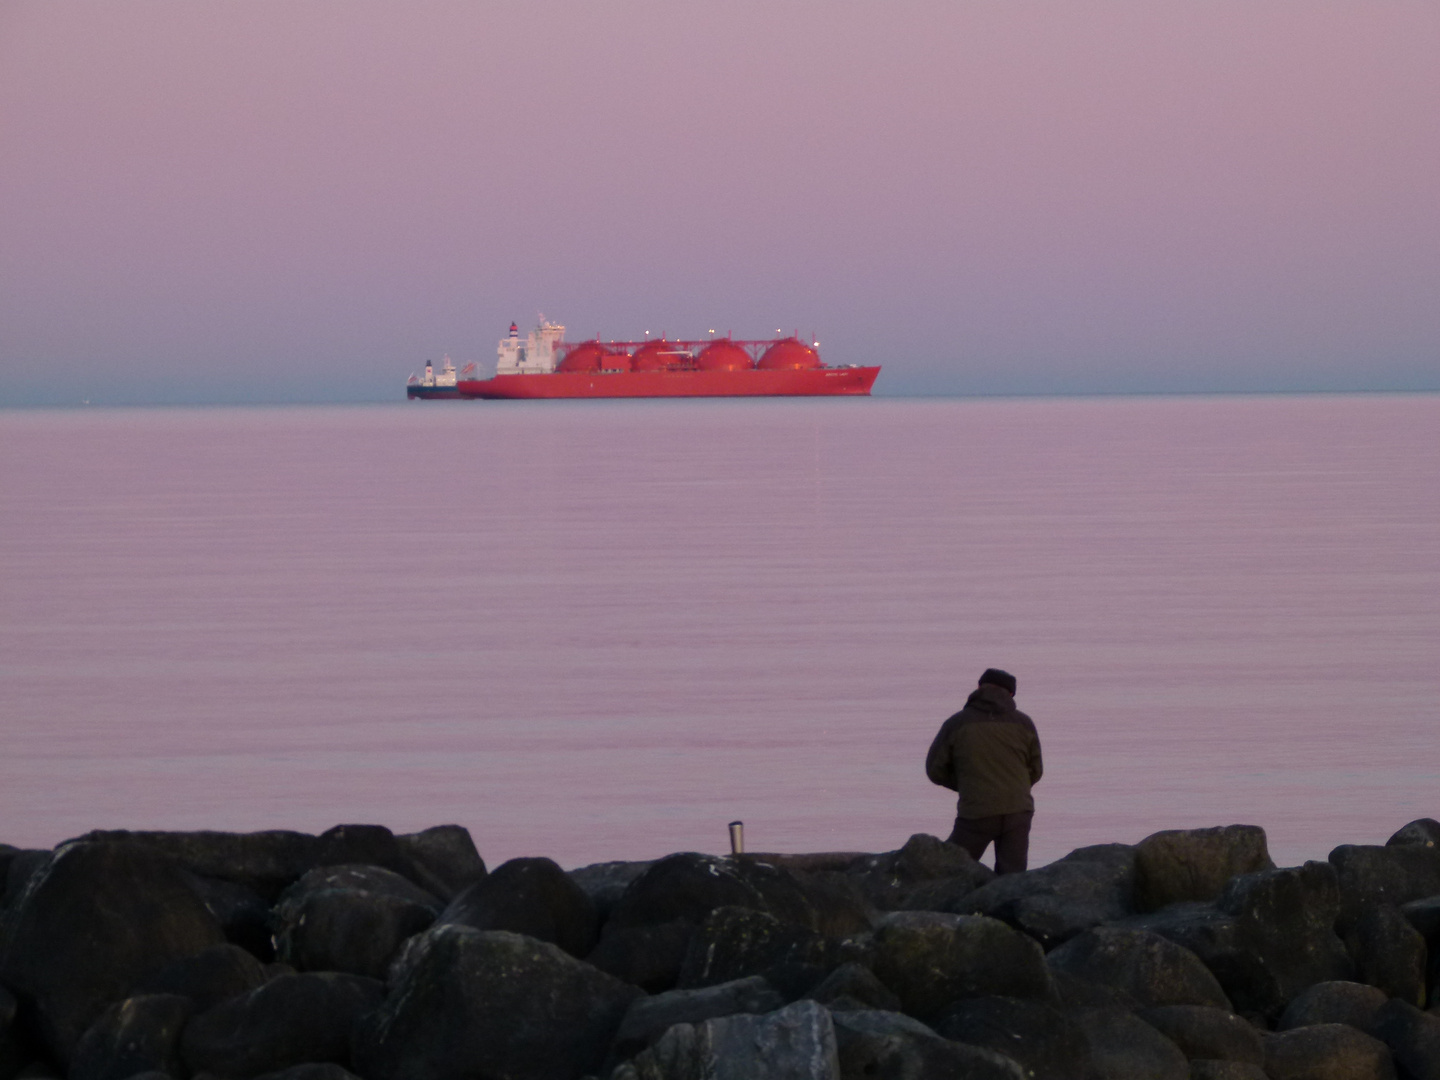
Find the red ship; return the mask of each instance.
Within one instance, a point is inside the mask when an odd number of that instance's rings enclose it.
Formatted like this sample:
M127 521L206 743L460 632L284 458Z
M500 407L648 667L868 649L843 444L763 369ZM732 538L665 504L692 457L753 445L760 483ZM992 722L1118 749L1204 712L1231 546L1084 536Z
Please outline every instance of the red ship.
M624 342L592 340L569 344L563 341L564 326L543 320L522 342L516 323L499 345L496 374L490 379L459 378L454 393L461 398L521 399L755 396L804 396L869 395L880 366L825 366L818 355L818 342L808 345L794 336L765 340L736 340L729 337L700 340L670 340L663 337ZM411 397L439 396L412 392Z

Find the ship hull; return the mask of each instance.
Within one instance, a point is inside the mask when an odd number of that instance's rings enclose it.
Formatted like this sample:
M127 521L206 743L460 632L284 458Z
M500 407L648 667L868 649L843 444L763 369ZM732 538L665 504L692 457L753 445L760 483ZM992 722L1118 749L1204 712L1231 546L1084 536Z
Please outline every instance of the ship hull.
M462 400L469 396L461 392L458 387L441 387L413 385L407 387L407 398L421 400Z
M487 380L461 380L456 387L461 397L497 399L548 399L793 396L868 396L880 368L876 367L723 371L669 370L638 372L562 372L547 374L499 375Z

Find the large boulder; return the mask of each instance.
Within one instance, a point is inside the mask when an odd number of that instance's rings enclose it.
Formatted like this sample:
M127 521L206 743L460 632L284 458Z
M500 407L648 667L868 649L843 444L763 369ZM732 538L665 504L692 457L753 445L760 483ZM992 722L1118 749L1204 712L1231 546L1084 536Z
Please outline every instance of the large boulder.
M1425 844L1403 843L1389 846L1357 845L1341 845L1330 852L1329 863L1335 867L1341 902L1341 925L1343 930L1364 911L1379 904L1401 905L1440 894L1440 847Z
M792 870L814 913L811 927L825 937L842 938L869 932L878 920L879 912L866 895L858 879L844 872L833 870L808 871Z
M353 1073L341 1066L333 1063L306 1063L259 1075L253 1080L360 1080ZM130 1080L150 1080L150 1078L134 1077ZM169 1080L169 1077L156 1077L155 1080Z
M1355 966L1357 979L1380 989L1390 997L1398 998L1418 1007L1425 1005L1427 952L1425 940L1398 908L1388 904L1381 904L1361 912L1350 924L1345 935L1345 942Z
M270 830L246 833L211 831L147 831L104 830L88 833L79 840L98 842L126 842L140 844L169 856L188 872L199 876L244 884L268 900L273 900L281 890L316 864L321 844L316 836L288 830Z
M798 996L840 964L845 956L839 943L822 937L803 926L782 922L765 913L742 907L723 907L713 910L691 937L677 983L682 989L714 985L753 975L764 975L791 996Z
M202 1012L227 999L256 989L268 979L264 966L247 951L233 944L215 945L193 955L180 958L137 980L134 990L138 994L181 995L192 1001L195 1012Z
M1345 1024L1319 1024L1264 1036L1266 1056L1265 1069L1271 1080L1395 1080L1396 1075L1391 1055L1384 1043Z
M694 990L676 990L637 999L630 1004L615 1036L610 1055L617 1061L629 1058L655 1042L672 1026L680 1023L697 1024L709 1019L738 1014L764 1014L783 1007L785 1003L782 997L762 976L754 976Z
M668 922L617 928L607 924L595 949L586 957L586 961L600 970L651 993L659 993L676 987L695 927L682 919Z
M16 1028L18 1003L12 994L0 985L0 1077L12 1077L24 1063L27 1054L22 1035Z
M420 832L395 836L400 849L413 865L425 868L445 889L435 894L442 900L447 900L485 876L487 868L466 828L454 824L430 827Z
M967 1080L1030 1080L1029 1073L1013 1058L979 1047L956 1042L939 1035L919 1021L898 1012L878 1010L857 1010L833 1013L841 1080L932 1080L952 1077Z
M1070 1016L1042 1001L996 996L961 999L953 1005L935 1025L936 1033L957 1042L985 1048L1007 1056L1019 1063L1034 1080L1071 1080L1086 1073L1091 1066L1089 1045L1083 1033Z
M567 872L567 876L588 896L602 922L608 919L612 910L631 883L653 865L653 860L645 861L613 861L587 865Z
M67 1065L81 1036L110 1004L128 997L139 978L175 960L224 942L223 932L173 861L143 846L125 843L73 843L62 846L44 869L31 878L6 923L5 940L0 945L0 979L20 997L34 1004L39 1035L60 1063Z
M1300 867L1264 871L1233 878L1214 904L1180 903L1151 914L1123 921L1125 926L1155 932L1191 950L1207 965L1240 1013L1259 1015L1273 1021L1292 997L1316 982L1350 978L1354 968L1333 926L1339 909L1339 893L1334 869L1327 863L1309 862Z
M1359 1030L1367 1030L1374 1016L1388 999L1385 993L1373 986L1345 980L1332 980L1315 984L1300 992L1288 1003L1276 1024L1276 1031L1316 1025L1338 1023L1347 1024Z
M111 1005L84 1034L78 1044L68 1074L69 1080L127 1080L137 1073L154 1070L177 1076L181 1070L179 1043L182 1029L194 1010L194 1003L188 998L172 993L131 997Z
M606 928L648 925L679 920L698 927L714 909L724 906L745 907L771 914L779 920L816 929L816 914L794 873L744 856L726 858L694 853L680 853L658 860L628 886L613 908Z
M1385 846L1394 846L1412 844L1433 847L1440 845L1440 821L1429 818L1422 818L1408 823L1390 837Z
M962 916L923 912L897 912L886 917L875 932L870 966L877 977L900 998L905 1012L923 1021L938 1018L957 998L993 995L1054 1000L1056 994L1046 967L1044 953L1036 942L1000 921L983 916Z
M1145 1006L1198 1005L1230 1010L1230 1002L1215 977L1193 952L1156 933L1115 927L1099 927L1079 935L1050 953L1046 961L1052 969L1120 988Z
M1398 1071L1403 1080L1440 1080L1440 1017L1422 1012L1410 1004L1397 999L1387 1002L1374 1016L1367 1032L1382 1040L1390 1049Z
M586 893L554 862L547 858L516 858L505 863L455 897L440 915L439 923L464 925L481 931L500 930L523 934L558 946L575 957L585 957L597 943L599 925L596 910Z
M247 885L237 882L197 875L186 871L186 881L205 904L220 925L228 941L246 950L263 963L275 960L271 923L271 902Z
M898 997L878 979L868 967L854 960L840 965L805 995L835 1011L845 1008L861 1008L869 1010L900 1011L901 1003Z
M846 870L847 875L856 880L865 896L876 908L886 911L907 908L913 894L922 889L927 899L911 908L915 910L938 910L923 904L952 904L969 892L994 879L994 872L973 859L965 849L927 834L914 834L899 850L858 858Z
M683 1023L673 1026L657 1043L617 1069L612 1080L841 1080L834 1028L828 1011L808 999L763 1016L735 1015L707 1020L695 1025Z
M1190 1080L1190 1067L1184 1053L1169 1039L1131 1013L1122 1010L1099 1008L1079 1010L1073 1018L1084 1034L1095 1073L1104 1080Z
M1176 1044L1189 1059L1238 1061L1262 1067L1265 1059L1261 1032L1241 1017L1227 1011L1203 1006L1175 1005L1144 1010L1139 1014L1141 1018Z
M1130 915L1135 873L1136 850L1128 845L1114 844L1081 848L1053 863L1026 872L1000 876L957 900L932 908L960 914L982 914L1001 919L1037 940L1047 950L1086 930ZM912 892L906 907L930 902L926 885Z
M380 1008L355 1030L354 1069L369 1080L463 1080L477 1075L502 1076L510 1080L573 1080L598 1067L628 1007L642 992L577 959L552 944L507 931L481 931L455 924L437 926L410 940L391 969L391 993Z
M1190 1063L1190 1080L1270 1080L1261 1065L1233 1061L1206 1059L1192 1059Z
M310 1062L330 1062L349 1066L351 1031L358 1018L377 1008L384 997L384 985L377 980L350 974L327 972L280 975L247 994L228 999L193 1018L186 1026L180 1043L183 1062L193 1072L207 1071L234 1080Z
M272 913L277 960L301 971L341 971L383 980L396 950L405 939L430 927L442 907L439 899L394 872L370 865L333 865L310 870L282 894Z
M1153 911L1172 903L1184 901L1211 901L1218 897L1233 876L1275 868L1269 854L1264 830L1258 826L1232 825L1223 827L1158 832L1142 840L1135 848L1135 873L1134 904L1138 911Z

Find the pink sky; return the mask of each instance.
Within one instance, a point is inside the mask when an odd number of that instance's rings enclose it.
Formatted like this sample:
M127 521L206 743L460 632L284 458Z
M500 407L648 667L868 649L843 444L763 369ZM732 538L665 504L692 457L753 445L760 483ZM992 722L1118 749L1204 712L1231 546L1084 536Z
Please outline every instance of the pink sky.
M884 363L879 392L1057 392L1110 390L1440 388L1440 5L1419 2L813 3L56 3L12 1L0 7L0 402L387 399L426 356L493 362L496 337L542 310L584 337L730 330L747 337L793 327L818 334L827 361Z

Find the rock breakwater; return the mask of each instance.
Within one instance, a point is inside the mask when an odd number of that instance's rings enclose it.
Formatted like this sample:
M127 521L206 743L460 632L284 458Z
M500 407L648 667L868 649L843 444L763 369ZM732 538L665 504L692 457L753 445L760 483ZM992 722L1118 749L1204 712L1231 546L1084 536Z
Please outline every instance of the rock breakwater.
M1158 833L1137 843L1090 846L1030 872L998 878L957 847L917 834L895 852L722 857L684 852L650 862L602 863L567 872L546 858L515 859L489 871L466 830L453 825L402 836L378 826L340 826L325 833L93 832L45 852L0 846L0 1080L581 1080L925 1080L930 1077L990 1080L1440 1080L1440 821L1405 824L1385 844L1338 846L1325 861L1276 868L1261 828L1241 825Z

